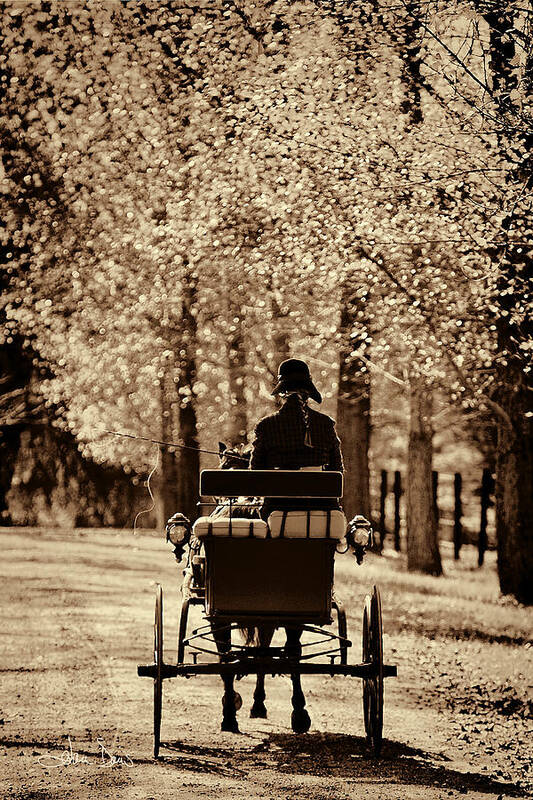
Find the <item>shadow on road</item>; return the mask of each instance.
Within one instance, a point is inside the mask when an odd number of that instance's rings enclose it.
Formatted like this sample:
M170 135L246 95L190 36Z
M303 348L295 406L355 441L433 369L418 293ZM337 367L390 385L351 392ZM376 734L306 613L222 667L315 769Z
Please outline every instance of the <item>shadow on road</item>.
M182 771L217 774L225 777L248 778L251 773L267 769L280 774L285 773L339 778L380 784L434 787L467 793L473 791L518 797L527 797L527 792L515 784L502 781L474 772L461 772L438 762L449 762L445 756L416 749L395 741L384 740L381 757L377 758L370 752L363 737L329 733L314 733L303 735L270 733L266 738L258 740L249 736L235 737L234 742L214 743L208 746L187 743L180 740L162 742L161 762ZM66 753L65 743L0 738L0 745L6 748L35 748L33 755L38 756L40 751L56 750L59 755ZM87 763L97 763L101 759L95 752L75 747L77 755L87 757ZM154 758L134 756L128 759L130 765L157 764Z
M365 738L340 734L313 733L299 736L294 734L270 734L265 740L248 750L233 750L230 745L204 747L179 741L163 743L162 748L165 763L181 769L190 769L225 774L242 773L269 768L281 773L300 774L377 782L385 784L412 785L443 788L465 792L473 791L520 797L526 796L526 792L517 785L472 772L461 772L439 763L449 761L444 756L412 748L398 742L385 740L381 756L376 759L369 750Z

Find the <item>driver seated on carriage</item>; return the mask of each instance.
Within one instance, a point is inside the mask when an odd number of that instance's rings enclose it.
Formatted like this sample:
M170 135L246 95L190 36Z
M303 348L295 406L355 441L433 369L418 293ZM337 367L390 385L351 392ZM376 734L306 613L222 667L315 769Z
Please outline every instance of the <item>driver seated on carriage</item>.
M322 397L312 381L307 364L303 360L289 359L280 364L277 383L272 392L272 396L280 396L283 401L282 407L275 413L260 420L256 427L250 466L251 469L281 469L285 470L304 469L321 469L343 472L343 463L339 438L336 433L334 419L308 407L309 397L321 404ZM266 498L260 513L265 521L273 510L287 511L302 509L302 505L290 499ZM317 498L305 500L305 509L340 509L338 501Z
M251 469L315 470L344 471L340 442L335 427L335 421L330 417L308 407L309 397L321 404L322 396L312 381L308 365L300 359L289 359L280 363L276 385L272 392L273 396L279 395L283 401L282 407L275 413L260 420L256 427L250 465ZM261 518L268 520L272 512L311 511L316 508L322 511L342 510L338 500L323 498L308 498L304 500L277 498L265 498L261 511ZM346 531L346 540L349 547L354 553L358 563L362 563L365 551L372 544L372 530L370 522L363 516L357 515L348 524Z

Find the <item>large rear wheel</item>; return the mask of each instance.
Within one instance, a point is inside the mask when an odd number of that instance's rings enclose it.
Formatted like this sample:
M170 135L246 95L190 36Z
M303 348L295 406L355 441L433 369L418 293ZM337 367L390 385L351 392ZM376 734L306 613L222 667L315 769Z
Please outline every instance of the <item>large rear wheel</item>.
M363 679L363 705L365 728L368 743L372 748L376 756L380 754L382 742L383 714L383 643L381 601L378 587L374 585L372 595L366 597L363 614L363 662L372 666L372 675Z
M158 583L156 591L155 616L154 625L154 663L155 667L154 684L154 758L158 759L160 746L160 735L162 708L163 660L163 594L161 585Z

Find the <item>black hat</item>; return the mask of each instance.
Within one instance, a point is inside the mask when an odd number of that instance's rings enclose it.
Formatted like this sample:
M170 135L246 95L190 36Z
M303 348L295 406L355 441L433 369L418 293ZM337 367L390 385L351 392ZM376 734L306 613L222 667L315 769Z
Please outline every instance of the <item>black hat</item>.
M278 381L271 394L274 395L284 392L296 391L303 390L308 392L309 396L318 403L322 402L321 395L313 383L311 379L309 368L304 361L296 359L288 359L280 364L278 371Z

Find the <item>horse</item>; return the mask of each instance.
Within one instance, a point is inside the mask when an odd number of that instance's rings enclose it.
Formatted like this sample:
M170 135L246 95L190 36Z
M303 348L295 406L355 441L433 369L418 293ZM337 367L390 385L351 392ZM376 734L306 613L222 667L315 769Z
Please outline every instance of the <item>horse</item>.
M223 717L221 730L240 734L236 714L242 704L240 696L234 689L234 676L229 675L221 677L224 684L223 709ZM301 685L300 673L291 673L292 689L292 704L291 727L295 733L306 733L310 728L311 720L305 706L305 699ZM224 442L219 442L220 469L244 469L249 466L251 450L242 445L234 448L228 447ZM253 498L239 498L237 503L218 505L212 515L229 516L252 518L259 518L258 508ZM270 646L276 627L268 624L255 627L241 628L247 646L253 645L266 648ZM250 714L250 718L267 718L265 683L265 674L258 674ZM287 657L297 662L301 655L301 646L300 641L303 629L299 627L285 628L287 638L285 649ZM220 659L224 660L231 649L231 627L220 631L213 630Z

